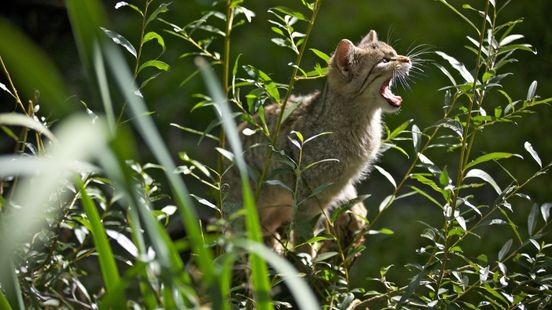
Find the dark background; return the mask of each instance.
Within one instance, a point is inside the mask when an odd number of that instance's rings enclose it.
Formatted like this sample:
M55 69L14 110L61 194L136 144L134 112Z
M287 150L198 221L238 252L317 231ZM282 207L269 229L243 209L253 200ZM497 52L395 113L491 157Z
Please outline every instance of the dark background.
M324 0L308 45L330 54L340 39L347 38L358 42L371 28L379 32L380 39L391 43L399 53L404 53L416 45L425 44L429 49L443 51L463 62L469 70L475 66L474 57L464 46L468 44L466 34L476 36L461 19L438 1L426 0L348 1ZM163 32L168 26L156 21L149 26L166 38L167 52L159 58L171 65L171 71L162 74L143 90L146 101L173 154L183 151L207 164L215 165L216 154L208 141L198 145L196 137L168 125L173 122L203 131L214 117L209 108L190 112L197 100L191 95L205 91L199 77L179 86L195 69L192 58L178 59L180 55L194 50L190 45ZM90 92L78 56L63 1L12 0L3 2L0 8L1 15L23 31L48 54L63 74L70 90L89 104L94 111L101 113L101 107ZM534 79L538 81L537 94L543 98L552 97L552 25L548 12L552 12L552 1L547 0L512 1L499 15L499 23L523 17L525 21L513 31L526 37L519 42L532 44L538 53L519 52L514 56L520 61L505 68L514 74L504 80L504 88L514 100L525 98L529 86ZM419 236L424 227L417 221L423 221L437 225L442 222L442 211L425 200L411 199L395 204L384 216L375 228L387 227L394 231L394 235L369 237L365 254L355 267L353 281L361 286L366 275L375 276L379 267L394 264L398 270L407 262L423 262L423 258L416 255L414 250L427 243ZM529 141L540 155L544 163L551 161L552 145L552 109L542 107L517 125L501 124L484 131L477 140L472 156L478 156L486 152L504 151L522 154L528 160L510 159L503 164L523 179L531 174L537 167L523 148L524 141ZM235 29L232 39L232 57L242 54L240 63L253 65L270 74L273 80L286 84L291 70L286 64L293 61L294 57L288 50L274 45L269 39L274 36L270 29L268 8L277 5L293 6L297 1L246 1L244 5L256 13L253 22ZM415 77L410 90L399 89L395 91L403 96L403 107L399 113L386 116L386 122L391 129L411 118L421 129L430 125L442 117L443 92L438 89L449 84L448 80L431 62L445 63L437 55L427 54L428 63L424 68L425 74ZM116 1L103 1L111 23L105 27L120 33L137 46L141 20L136 13L127 8L117 10L113 8ZM200 17L202 11L208 10L210 1L188 1L176 0L162 18L181 26ZM373 195L365 202L370 211L369 217L373 217L381 200L393 190L390 184L375 171L359 188L359 192ZM494 257L511 233L507 227L494 228L488 231L481 231L482 239L467 240L478 252L487 248L489 257ZM387 151L378 162L397 179L401 178L411 161L395 151ZM525 192L540 204L552 200L550 176L544 176L533 182ZM521 199L513 204L520 226L524 226L531 204ZM434 152L433 161L439 165L449 165L449 172L454 170L455 156L444 152ZM297 83L296 93L307 93L321 86L322 80ZM488 164L485 168L503 188L508 182L496 165ZM476 14L459 8L463 2L481 9L484 1L449 1L475 21ZM477 193L479 201L492 203L495 193L487 186L485 190ZM0 112L13 111L15 104L2 92ZM143 59L155 58L159 49L154 44L146 45ZM207 189L187 179L192 192L208 197ZM303 67L308 68L318 59L312 54L307 52ZM0 152L9 152L12 146L8 140L0 139ZM487 101L490 107L505 103L501 97L496 96ZM153 159L144 151L138 160L143 163ZM406 141L401 145L412 154L410 142ZM219 38L213 45L219 50L222 42ZM142 7L142 2L127 1Z

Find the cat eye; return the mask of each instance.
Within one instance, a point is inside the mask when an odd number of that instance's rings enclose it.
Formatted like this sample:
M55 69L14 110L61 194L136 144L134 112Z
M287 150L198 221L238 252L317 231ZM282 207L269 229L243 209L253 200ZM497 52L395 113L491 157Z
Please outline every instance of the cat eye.
M383 57L385 58L382 58L381 62L384 63L388 63L391 59L387 57Z

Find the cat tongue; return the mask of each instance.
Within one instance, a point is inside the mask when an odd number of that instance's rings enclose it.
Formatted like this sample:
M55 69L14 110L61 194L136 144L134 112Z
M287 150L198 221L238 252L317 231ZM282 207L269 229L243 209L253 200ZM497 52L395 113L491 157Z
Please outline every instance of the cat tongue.
M402 97L397 95L393 94L390 88L390 81L392 80L386 80L388 81L384 82L380 89L380 93L385 100L391 105L395 107L400 107L402 101Z

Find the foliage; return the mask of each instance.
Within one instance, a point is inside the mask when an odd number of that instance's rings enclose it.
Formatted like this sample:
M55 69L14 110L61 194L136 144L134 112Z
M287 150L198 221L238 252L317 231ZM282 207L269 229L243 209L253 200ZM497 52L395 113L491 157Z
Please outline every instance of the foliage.
M0 125L5 136L15 143L13 154L0 156L0 267L0 308L51 307L76 308L272 308L331 309L394 308L546 308L551 306L550 244L545 237L550 233L550 204L525 193L531 182L547 174L552 164L544 162L530 140L523 143L524 154L484 148L477 143L492 128L526 122L528 115L548 106L552 98L539 98L535 80L521 99L502 86L519 52L534 52L531 44L519 43L525 36L513 32L523 20L501 21L501 13L509 7L487 0L483 9L465 5L460 9L444 0L439 1L468 26L467 47L473 58L459 60L453 51L435 51L437 67L450 82L442 90L442 117L425 127L411 119L388 131L382 153L400 153L407 167L403 174L391 173L382 163L375 168L392 186L365 221L367 244L378 235L393 237L393 230L381 226L381 217L397 211L396 204L414 199L435 207L437 224L420 222L425 228L420 236L419 261L400 266L391 260L361 287L352 286L350 271L366 246L337 246L312 258L283 241L285 258L264 247L255 202L264 184L282 185L292 192L298 208L301 174L321 163L301 162L302 147L326 132L308 138L296 131L288 138L299 150L298 162L274 148L282 124L297 105L290 100L297 82L325 77L329 54L308 45L323 1L302 0L296 7L275 6L268 11L273 46L286 48L292 57L287 82L279 82L260 68L242 62L242 55L233 56L231 47L236 29L252 27L256 13L241 0L223 0L182 26L164 18L172 4L149 0L116 3L114 10L129 10L140 25L137 43L109 27L99 1L67 1L67 6L75 37L94 98L81 98L81 112L74 111L79 105L61 105L69 95L55 67L20 32L0 22L0 34L13 42L0 47L0 57L5 77L0 86L15 102L14 113L0 114ZM192 110L211 108L217 117L201 131L174 124L184 134L194 134L215 141L218 161L215 167L183 150L177 165L144 103L143 89L176 66L165 59L168 36L194 49L181 54L178 62L193 58L198 69L182 78L181 86L202 75L208 93L192 96L199 100ZM263 133L267 161L252 187L238 134ZM222 178L229 171L223 162L230 161L240 169L244 207L228 214L224 207L226 188ZM367 193L345 204L324 220L327 228L308 242L314 245L338 240L333 226L339 215L357 202L370 198ZM297 182L291 189L268 175L271 160L282 160L295 173ZM274 101L282 105L276 128L271 131L264 116L264 108ZM496 252L482 244L486 234L500 234L501 248ZM510 167L518 161L534 162L534 171L520 176ZM140 163L136 145L143 143L155 158L155 163ZM46 96L22 100L18 88L42 90ZM183 179L197 180L208 190L190 193ZM236 132L236 119L251 124L249 131ZM171 233L176 222L185 228L184 238ZM423 63L424 51L413 49L410 56ZM388 276L395 268L408 275L396 280ZM210 221L199 220L206 209L212 214ZM306 56L319 63L307 70ZM528 213L518 206L532 205ZM311 196L325 188L312 189ZM473 71L465 67L473 61ZM51 114L43 114L42 104ZM152 47L154 54L143 52Z

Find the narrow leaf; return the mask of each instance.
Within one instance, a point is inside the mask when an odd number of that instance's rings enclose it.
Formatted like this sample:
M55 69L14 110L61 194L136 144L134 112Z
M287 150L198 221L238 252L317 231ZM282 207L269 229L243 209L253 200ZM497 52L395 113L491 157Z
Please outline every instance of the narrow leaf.
M499 152L494 152L492 153L486 154L478 157L466 165L466 169L468 169L479 164L487 161L494 160L509 158L515 155L511 153Z
M512 245L513 241L513 239L509 239L502 247L499 252L498 255L498 260L501 261L508 253Z
M397 186L396 182L391 174L381 167L377 165L374 165L374 168L379 172L392 184L395 189L397 188Z
M108 37L112 39L113 42L121 46L122 46L131 54L136 58L137 57L137 53L135 47L123 36L115 32L110 30L103 27L100 27Z
M449 63L453 68L459 72L466 82L472 83L474 82L474 78L471 74L461 62L441 51L435 51L436 54L440 56L444 59L449 62Z

